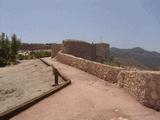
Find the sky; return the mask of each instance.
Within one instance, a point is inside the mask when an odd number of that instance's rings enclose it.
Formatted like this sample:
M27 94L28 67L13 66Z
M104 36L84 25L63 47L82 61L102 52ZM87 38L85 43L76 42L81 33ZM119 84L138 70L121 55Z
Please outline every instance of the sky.
M104 42L109 43L112 47L125 48L142 47L147 50L160 52L160 0L0 0L0 32L4 32L10 36L15 32L19 38L21 38L22 42L37 43L51 43L56 42L60 43L63 39L76 39L91 42Z

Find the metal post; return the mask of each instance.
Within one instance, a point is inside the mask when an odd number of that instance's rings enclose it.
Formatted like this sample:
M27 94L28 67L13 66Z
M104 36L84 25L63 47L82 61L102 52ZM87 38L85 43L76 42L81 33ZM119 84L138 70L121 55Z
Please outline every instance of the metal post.
M52 67L53 73L55 77L53 78L55 78L54 85L58 85L58 70L56 68Z

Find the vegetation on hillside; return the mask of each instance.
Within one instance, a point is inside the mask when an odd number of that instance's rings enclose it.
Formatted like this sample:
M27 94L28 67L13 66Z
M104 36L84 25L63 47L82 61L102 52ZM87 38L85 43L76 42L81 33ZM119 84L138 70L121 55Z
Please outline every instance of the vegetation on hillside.
M32 51L26 55L22 54L18 54L17 58L20 60L26 60L38 58L49 57L51 56L51 53L47 51L41 50L39 51Z
M113 63L115 62L119 62L121 66L135 67L135 68L151 70L160 70L160 53L156 52L148 51L138 47L137 48L129 49L125 49L111 48L110 51L110 55L114 57Z
M123 67L123 65L120 65L122 64L118 61L115 61L115 60L114 56L111 56L103 63L111 66L119 67Z
M18 53L18 48L19 50L20 44L21 44L20 39L17 38L16 34L13 34L10 40L7 35L4 34L6 33L2 33L1 35L0 33L0 67L13 63L17 62L16 61L16 57Z

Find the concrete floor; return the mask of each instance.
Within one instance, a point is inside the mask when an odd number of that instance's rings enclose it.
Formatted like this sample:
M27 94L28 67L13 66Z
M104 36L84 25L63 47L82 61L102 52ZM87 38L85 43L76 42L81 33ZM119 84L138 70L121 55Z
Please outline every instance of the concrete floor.
M87 73L72 67L56 62L51 61L49 57L45 59L49 62L52 62L60 71L62 73L66 76L71 79L72 83L72 84L51 96L45 99L23 112L12 118L11 120L160 120L160 112L153 110L142 105L138 102L135 99L122 89L117 87L116 85L111 84L96 77Z

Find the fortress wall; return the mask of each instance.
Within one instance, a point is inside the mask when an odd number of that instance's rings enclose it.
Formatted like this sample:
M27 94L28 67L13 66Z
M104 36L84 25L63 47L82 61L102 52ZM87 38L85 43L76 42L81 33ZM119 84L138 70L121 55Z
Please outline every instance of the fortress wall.
M124 69L118 67L114 67L102 64L88 60L81 58L80 58L70 55L59 52L56 57L58 61L62 62L63 63L80 69L84 71L94 75L97 76L97 77L110 82L115 83L117 82L117 77L120 71Z
M58 44L54 43L53 45L52 43L51 49L52 47L51 51L52 49L51 56L52 58L56 56L58 52L62 49L62 44Z
M108 57L109 57L109 45L104 43L92 44L80 41L65 40L62 45L55 45L53 50L53 56L57 55L56 56L57 60L63 63L77 68L94 75L100 78L109 82L116 83L118 83L118 85L126 90L133 96L142 104L149 107L160 111L160 72L146 71L136 71L126 70L122 68L118 67L114 67L95 62L94 61L102 62L102 61ZM62 49L62 52L58 52L58 51Z
M118 82L119 86L123 88L129 92L132 95L142 104L151 108L158 110L160 110L160 72L144 71L130 71L124 70L126 71L121 71L119 75L118 76Z
M103 43L97 43L96 45L95 43L96 51L96 61L101 62L106 60L106 57L108 60L109 56L109 44ZM99 60L99 58L100 58L100 59Z
M52 47L52 58L55 57L58 51L62 50L63 53L72 55L78 57L98 62L103 62L107 60L108 57L109 59L109 44L103 43L98 43L94 44L94 43L91 44L87 42L75 40L67 39L65 40L64 40L62 44L53 44Z
M82 41L72 40L67 39L69 40L67 40L63 41L63 47L62 49L63 53L64 53L76 56L77 57L86 58L84 59L92 60L94 56L93 55L95 54L93 48L92 44Z
M160 110L160 72L148 71L132 71L126 70L122 68L109 66L81 58L59 52L58 51L57 57L56 55L57 60L63 63L77 68L94 75L102 79L112 83L118 83L119 86L123 88L127 91L134 97L142 104L156 110Z

